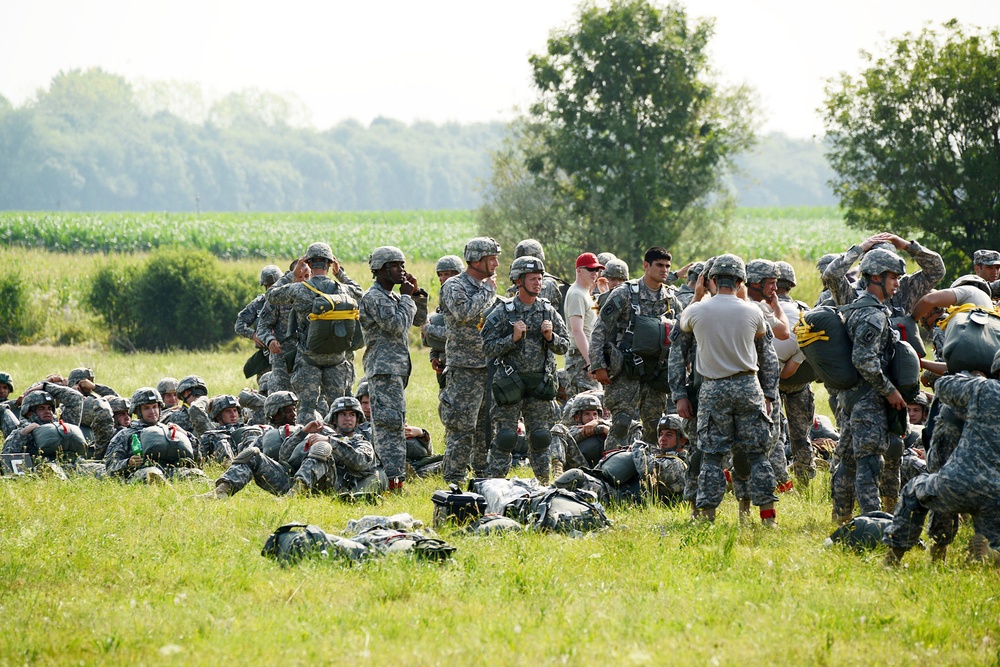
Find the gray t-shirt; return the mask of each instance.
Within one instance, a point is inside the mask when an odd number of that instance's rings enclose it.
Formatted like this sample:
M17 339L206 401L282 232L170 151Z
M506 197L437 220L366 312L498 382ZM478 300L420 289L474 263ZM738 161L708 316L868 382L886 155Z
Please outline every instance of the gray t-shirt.
M963 285L949 289L956 294L956 305L973 304L977 306L988 310L993 308L993 302L987 294L979 288L969 285Z
M681 314L680 325L683 331L693 332L697 341L696 368L701 375L708 379L721 379L745 372L759 370L755 342L756 335L766 333L764 317L760 309L756 305L738 298L734 295L719 294L709 299L689 305Z
M572 317L577 316L582 317L584 334L589 342L597 321L597 314L594 308L595 301L591 293L574 283L569 288L566 294L564 306L564 311L570 342L570 351L576 350L576 345L572 333Z

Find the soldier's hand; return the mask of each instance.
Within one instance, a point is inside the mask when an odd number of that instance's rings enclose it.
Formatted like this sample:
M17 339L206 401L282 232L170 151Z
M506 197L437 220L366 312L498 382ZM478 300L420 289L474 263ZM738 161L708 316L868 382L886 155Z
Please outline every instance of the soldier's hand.
M310 435L306 437L305 443L307 447L310 447L318 442L329 442L329 438L325 435L318 433L310 433Z
M22 435L27 435L33 432L40 424L32 422L25 426L22 430Z
M405 273L403 282L400 286L400 294L412 295L417 290L417 283L415 278L410 273Z
M601 368L593 372L593 376L599 383L603 385L607 385L611 384L611 380L608 374L607 369Z
M258 336L255 332L252 336L252 339L257 347L257 348L261 349L265 347L264 343L263 342Z
M600 293L605 293L609 291L610 287L609 281L606 277L602 276L596 280L596 285Z
M676 403L678 414L681 418L689 420L695 418L691 401L687 398L681 398Z
M736 297L743 300L747 300L747 288L745 283L741 283L737 289L735 293Z
M319 433L325 424L320 420L313 420L307 424L303 428L304 433L312 434Z
M908 405L897 388L887 398L887 400L892 407L898 409L905 410Z
M430 361L432 368L435 372L435 373L440 374L444 372L444 368L441 364L440 360L436 358L432 358Z
M273 355L280 355L282 351L280 343L276 340L272 340L268 345L269 352Z
M680 268L677 272L678 278L685 278L688 272L694 263L695 262L689 262L689 263Z
M765 397L765 409L766 413L769 417L772 415L773 407L773 403L771 399Z
M96 384L92 381L88 379L84 378L79 381L76 386L78 391L92 391L96 388Z
M335 258L332 264L328 273L331 275L337 276L340 273L341 267L338 260Z
M703 271L698 277L695 287L692 303L698 302L702 300L707 290L707 278Z
M309 279L311 275L311 270L306 261L305 258L300 258L293 272L294 277L297 282L302 282Z
M886 232L882 232L869 237L861 246L862 251L866 252L872 248L875 244L885 242L892 242L891 240L892 234Z
M513 330L512 339L514 342L519 341L526 332L526 324L522 321L517 321L512 323Z
M141 466L143 461L142 456L134 455L128 459L128 464L127 464L129 468L137 468Z
M490 285L495 289L497 288L497 279L495 274L485 279L483 282Z
M45 381L57 384L65 385L66 381L67 380L58 374L51 374L45 378Z
M553 334L553 323L549 320L544 320L541 325L541 330L542 334L546 341L551 341Z

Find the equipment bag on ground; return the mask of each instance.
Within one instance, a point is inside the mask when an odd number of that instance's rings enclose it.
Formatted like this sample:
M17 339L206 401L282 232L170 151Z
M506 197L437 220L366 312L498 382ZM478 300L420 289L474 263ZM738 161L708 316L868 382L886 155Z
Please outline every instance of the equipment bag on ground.
M440 490L433 492L432 501L434 505L433 523L436 528L450 520L459 525L464 525L474 521L485 514L487 505L485 497L475 492L462 492L456 484L451 484L449 490Z
M581 491L571 491L563 489L542 488L528 496L519 498L511 502L504 510L505 515L529 527L549 531L567 533L580 533L598 530L608 527L612 524L592 494Z

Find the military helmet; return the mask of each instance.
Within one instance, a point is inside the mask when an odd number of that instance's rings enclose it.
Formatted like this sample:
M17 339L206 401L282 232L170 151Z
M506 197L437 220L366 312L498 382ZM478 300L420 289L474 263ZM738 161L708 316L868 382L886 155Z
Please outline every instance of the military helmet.
M228 408L235 408L239 410L239 404L237 398L231 395L221 395L212 399L209 409L209 415L212 419L217 421L222 412Z
M982 277L973 274L969 274L957 278L950 286L951 289L962 286L972 286L980 289L992 297L992 294L989 283Z
M704 270L706 264L703 262L694 262L689 268L686 277L687 282L691 283L695 283Z
M780 277L780 272L776 264L769 260L759 258L750 261L745 267L746 282L753 284L762 283L764 280L773 278L776 279Z
M925 408L929 408L929 402L925 392L919 391L913 400L908 402L920 405Z
M112 413L118 413L123 412L128 414L131 410L131 407L129 399L119 396L112 396L107 399L108 403L112 410Z
M151 387L144 387L135 390L129 402L132 413L138 416L140 415L140 409L142 405L156 403L161 409L163 406L162 397L159 391Z
M796 284L796 277L794 269L790 263L783 261L777 261L776 265L779 271L779 276L778 278L779 282L787 282L789 287L794 287Z
M521 241L515 246L514 255L515 259L528 256L537 258L544 261L544 251L540 242L534 239L526 239Z
M363 396L370 396L370 392L369 385L366 379L362 378L355 393L355 397L359 399Z
M746 268L742 259L736 255L730 254L724 254L716 257L711 260L711 266L708 270L708 278L714 278L717 276L732 276L744 281L746 280Z
M88 368L82 367L80 368L76 368L71 371L67 379L67 386L72 387L84 379L94 381L94 376L93 371Z
M156 388L161 395L161 396L167 393L176 393L178 389L178 382L175 378L169 377L165 377L158 382Z
M460 273L466 269L461 258L455 255L445 255L437 260L435 267L435 274L444 271L452 271Z
M266 396L269 392L269 387L272 376L271 370L267 372L262 374L258 381L258 391Z
M817 269L820 273L823 273L833 260L837 258L836 254L829 253L824 255L818 260L816 265Z
M544 273L545 269L543 261L537 257L531 256L522 256L514 259L510 268L509 276L512 283L526 274L531 273Z
M627 263L621 259L613 258L605 262L605 269L603 275L608 278L618 279L627 281L629 278L629 269Z
M463 253L465 261L470 262L478 261L486 256L499 256L501 253L501 246L493 238L487 237L475 237L468 242L465 247Z
M283 276L283 273L279 267L270 263L262 268L259 277L259 282L261 286L268 286L273 284Z
M288 391L278 391L268 395L265 400L264 405L264 412L267 419L272 420L275 415L283 408L290 405L298 405L298 397L294 392Z
M194 375L190 375L183 378L177 383L176 390L178 394L183 394L185 391L201 387L207 394L207 386L204 380L198 376Z
M600 414L603 410L603 406L600 397L592 393L583 393L578 395L574 399L574 404L572 410L572 416L575 416L587 410L597 410Z
M6 384L10 387L10 391L14 391L14 384L12 378L10 374L5 372L0 372L0 383Z
M614 260L618 259L613 253L605 251L597 254L597 258L599 263L607 267L608 262Z
M20 412L21 416L26 418L31 411L37 406L47 404L54 410L55 408L55 398L46 391L38 390L31 392L24 396L21 403Z
M329 421L334 420L339 413L347 411L354 411L359 421L363 421L365 418L360 401L356 398L351 396L341 396L334 400L331 406L328 418Z
M881 275L886 272L891 272L896 274L901 277L905 274L905 261L895 253L883 248L872 248L866 252L861 261L860 268L862 274L869 276Z
M674 430L677 432L678 436L687 439L688 437L684 428L683 420L676 412L662 416L657 425L657 433L663 430Z
M330 246L326 243L322 242L315 242L308 246L304 259L308 260L314 259L324 259L330 262L337 261Z
M368 261L370 269L374 271L382 269L386 263L397 262L405 262L405 257L401 249L393 246L382 246L375 249L370 256Z

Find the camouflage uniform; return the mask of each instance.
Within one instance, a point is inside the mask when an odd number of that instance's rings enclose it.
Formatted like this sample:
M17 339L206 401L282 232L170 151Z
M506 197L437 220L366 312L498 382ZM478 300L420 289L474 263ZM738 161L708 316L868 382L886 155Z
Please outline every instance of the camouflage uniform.
M20 424L20 420L6 402L0 403L0 425L4 438L8 438L12 432L18 428Z
M466 271L444 282L440 295L440 308L445 317L447 368L446 388L440 397L439 414L446 431L443 476L448 483L464 481L470 463L476 476L486 476L487 460L491 439L486 361L479 329L483 311L496 300L496 290L491 284L472 278Z
M1000 438L996 415L1000 413L1000 382L961 373L942 377L936 384L936 398L966 415L965 427L957 447L939 471L919 476L907 483L897 504L893 524L886 532L883 541L889 546L900 549L909 549L917 543L928 510L945 514L970 513L977 533L985 535L991 548L1000 550L1000 449L996 444Z
M80 424L92 445L88 447L88 458L103 459L109 443L115 432L115 424L112 410L106 398L93 393L84 399Z
M854 304L846 319L846 328L852 343L852 361L862 378L856 386L839 394L838 421L841 431L837 451L840 463L831 479L835 514L842 517L853 514L855 495L862 513L881 510L879 482L882 471L882 455L889 446L885 398L896 389L882 371L882 359L886 357L894 343L893 333L889 325L887 309L874 295L865 292Z
M292 389L299 397L299 422L305 424L315 419L315 413L322 397L329 403L337 397L350 394L354 378L353 364L344 353L322 355L310 352L306 345L309 322L308 318L317 295L302 283L294 282L292 274L288 273L271 288L265 295L268 302L275 307L290 306L297 324L297 355L290 380ZM312 286L327 294L347 294L357 300L362 296L360 288L354 285L335 282L325 275L318 275L308 280ZM278 364L272 363L272 379L280 386L282 381L280 371L275 375L274 367L284 363L283 358Z
M940 255L914 241L905 249L922 269L912 274L901 276L898 291L884 303L890 309L897 310L901 314L909 314L918 300L928 294L945 275L945 265ZM830 291L835 305L846 305L856 300L862 291L859 286L848 279L847 274L853 265L862 255L861 246L855 245L833 259L823 273L823 283Z
M375 450L381 460L389 479L405 479L405 389L412 367L408 349L408 329L414 325L418 326L426 320L426 296L423 297L423 318L417 321L418 304L413 297L386 290L376 281L365 293L360 303L359 314L366 346L363 363L370 390L371 410Z
M256 332L257 323L261 312L266 304L266 299L264 293L257 296L238 313L234 327L236 335L252 340Z
M270 391L291 391L291 381L284 356L294 351L297 345L296 337L288 334L288 323L289 315L292 311L292 305L275 306L265 301L256 324L256 334L267 348L271 341L277 341L281 347L281 354L275 355L268 352L271 365Z
M547 300L557 312L561 312L563 296L560 288L561 280L551 274L543 273L542 285L539 294L539 298L543 298ZM506 297L511 298L516 297L517 290L516 286L511 285L506 292Z
M160 422L166 424L174 424L186 431L193 433L198 437L213 428L213 423L208 415L209 401L209 396L200 396L192 400L190 404L182 401L177 408L165 412L161 417ZM193 445L196 440L192 440Z
M520 373L544 373L555 383L556 364L555 354L565 354L569 344L565 325L561 317L548 301L540 297L529 306L516 297L496 306L485 320L482 330L483 349L487 357L493 358ZM494 407L492 419L496 434L489 456L489 477L505 477L510 469L512 452L516 443L518 418L523 417L530 450L529 459L536 477L544 483L548 480L550 459L551 429L555 420L552 401L525 396L519 403ZM518 341L514 342L512 322L523 321L527 329ZM546 319L552 322L552 338L547 342L541 333L541 325Z
M244 423L261 425L269 423L267 417L264 413L264 403L266 396L261 393L245 387L238 396L238 400L243 412L242 416ZM281 391L277 389L272 391Z
M176 465L164 465L144 461L142 468L134 469L129 466L129 459L133 456L131 441L133 435L138 434L149 425L138 419L134 419L128 427L117 432L109 444L104 460L106 474L120 479L125 478L130 483L141 483L149 481L151 476L158 474L168 479L188 479L205 477L204 473L196 467L194 461L186 461ZM185 432L193 447L197 445L197 439L193 433Z
M46 381L41 384L41 391L47 392L61 407L58 417L54 415L51 423L63 422L79 426L81 418L84 399L83 395L75 389ZM5 439L2 450L3 454L13 454L26 453L34 457L42 456L31 433L25 434L22 430L32 421L20 421L17 425Z
M622 367L626 332L633 314L633 303L637 300L639 309L638 315L656 317L666 315L672 319L680 312L681 307L674 294L674 288L664 285L654 292L646 286L643 278L622 284L613 291L601 311L591 339L590 354L590 365L592 372L605 368L612 381L605 389L605 405L612 415L613 428L608 438L607 448L625 448L628 444L625 440L628 427L635 418L642 421L642 439L648 442L655 441L657 424L667 406L666 394L627 376Z
M798 385L779 384L781 402L784 409L788 439L791 448L793 473L800 483L807 483L815 474L814 454L809 438L809 432L811 428L815 411L814 395L810 384ZM793 328L798 321L800 312L809 308L803 303L783 294L778 296L786 315Z
M682 399L689 399L696 418L683 420L683 426L689 438L688 446L687 467L684 499L692 503L696 500L702 457L702 453L697 443L698 392L701 381L700 376L696 376L694 364L697 346L693 332L683 332L678 326L671 331L671 344L668 359L669 382L672 400L675 404Z
M447 328L446 324L435 325L429 320L424 326L424 336L431 337L440 340L446 340L447 332ZM439 368L443 369L447 369L447 356L445 351L431 349L429 356L430 361L437 360ZM436 377L439 387L439 401L443 394L446 386L446 374L443 372L439 373L435 372ZM439 306L436 313L442 313Z
M956 404L954 406L943 403L937 396L931 410L929 421L934 421L926 453L926 472L933 473L940 471L949 459L961 440L967 413L964 406ZM928 523L928 533L938 547L950 545L956 537L959 523L957 512L931 511Z
M666 502L676 502L683 499L687 472L687 465L683 454L675 452L654 454L646 443L636 443L632 450L632 457L644 491L654 498Z

